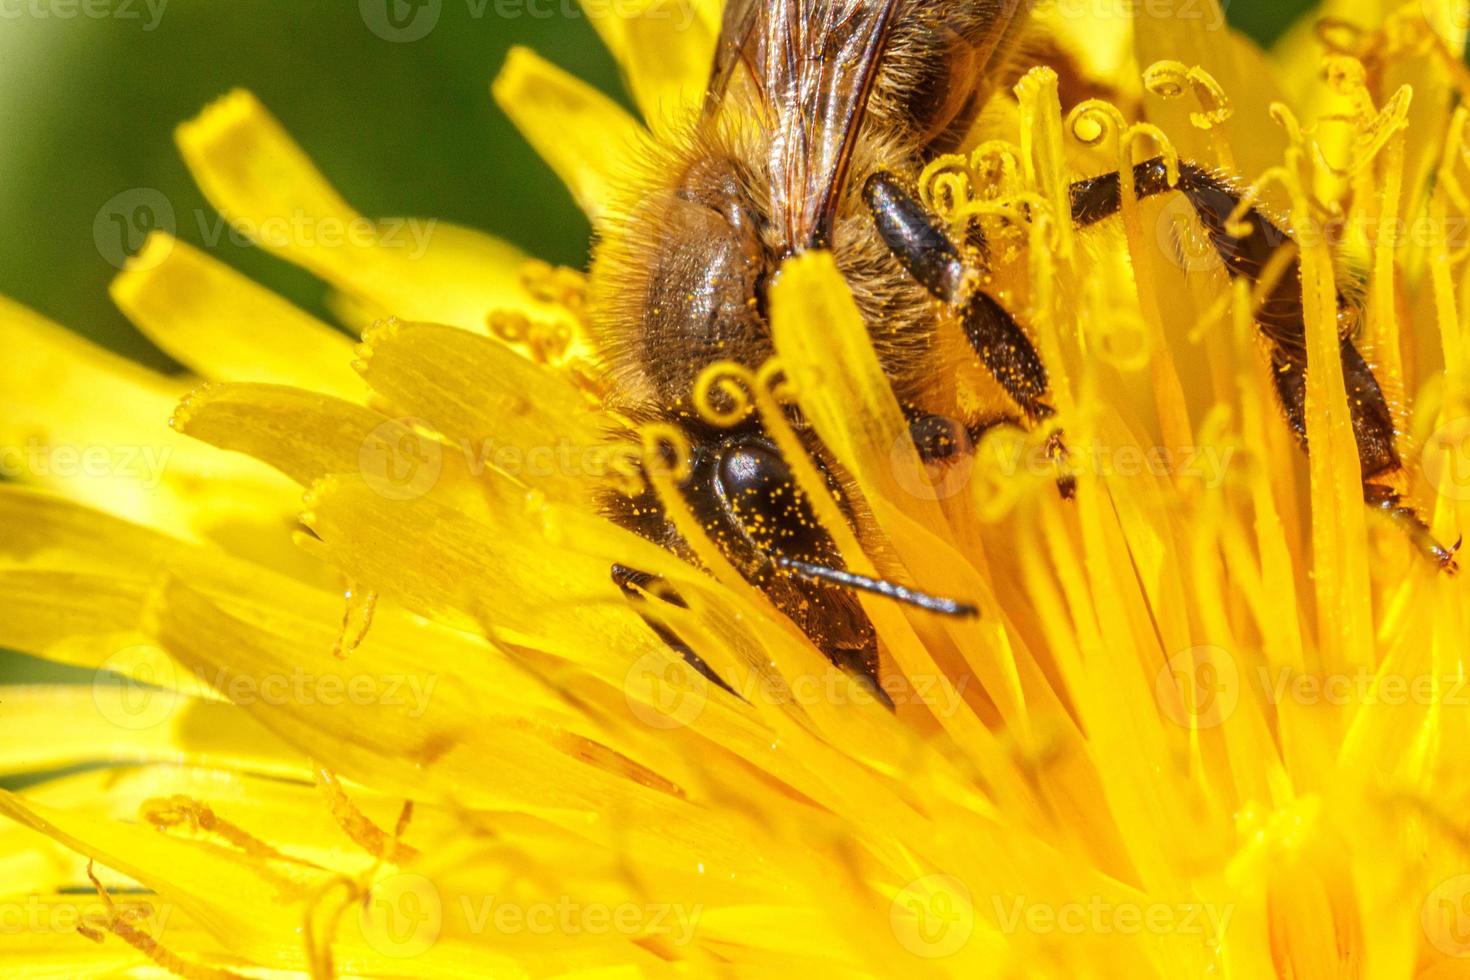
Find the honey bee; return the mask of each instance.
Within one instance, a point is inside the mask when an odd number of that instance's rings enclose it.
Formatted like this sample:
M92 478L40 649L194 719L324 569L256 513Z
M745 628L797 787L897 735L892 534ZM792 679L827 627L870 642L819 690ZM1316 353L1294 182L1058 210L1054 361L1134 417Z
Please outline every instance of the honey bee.
M784 259L807 249L830 249L858 304L893 390L910 417L913 442L925 461L967 451L986 428L1002 422L1037 427L1053 417L1047 368L1023 325L988 291L986 242L955 241L912 189L923 164L956 146L1009 71L1028 20L1028 0L727 0L705 103L696 120L662 139L641 174L628 182L625 204L603 219L588 286L593 334L611 370L618 406L630 419L669 422L684 432L692 451L684 501L733 565L834 662L877 686L878 640L854 593L873 591L950 615L974 615L973 606L850 573L758 417L723 429L704 421L691 403L692 388L707 365L725 359L756 369L773 354L765 296ZM1182 192L1231 275L1257 280L1286 236L1255 209L1245 214L1253 233L1235 238L1231 218L1242 198L1229 180L1185 163L1173 185L1161 158L1138 164L1132 176L1139 197ZM1455 551L1441 547L1388 482L1401 468L1391 412L1368 364L1345 333L1340 347L1361 458L1365 500L1403 524L1422 550L1451 570ZM1285 417L1305 445L1305 328L1299 269L1294 260L1256 310ZM1000 416L965 418L960 433L929 407L928 393L942 369L935 345L942 330L957 327L1010 408ZM685 558L694 557L651 491L636 498L610 497L611 518ZM1084 227L1119 213L1122 177L1114 173L1077 182L1071 190L1072 220ZM856 523L856 506L836 464L793 413L793 423ZM634 598L649 576L618 565L613 578ZM666 640L707 671L673 634L654 626ZM1059 433L1049 445L1059 462L1066 452ZM1073 485L1061 474L1058 488L1068 496Z

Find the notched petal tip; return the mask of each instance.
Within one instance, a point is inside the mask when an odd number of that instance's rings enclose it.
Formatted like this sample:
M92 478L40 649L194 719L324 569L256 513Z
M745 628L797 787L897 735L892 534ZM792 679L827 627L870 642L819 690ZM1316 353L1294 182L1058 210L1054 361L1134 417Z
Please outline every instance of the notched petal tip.
M387 317L375 321L363 331L361 342L356 349L359 357L369 359L378 346L396 339L402 331L405 323L397 317Z
M179 401L168 420L169 427L182 434L188 434L188 426L196 408L203 400L207 399L218 386L213 382L204 382L189 392Z
M192 119L180 124L176 129L176 137L182 142L196 143L210 140L217 132L227 132L243 121L265 112L264 107L252 92L243 88L234 88L209 103Z

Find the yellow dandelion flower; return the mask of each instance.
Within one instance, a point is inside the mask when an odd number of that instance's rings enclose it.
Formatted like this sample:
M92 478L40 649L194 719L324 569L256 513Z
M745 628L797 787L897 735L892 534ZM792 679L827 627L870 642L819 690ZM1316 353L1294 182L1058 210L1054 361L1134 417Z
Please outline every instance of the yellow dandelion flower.
M1050 371L1058 429L989 428L972 454L925 465L849 280L820 249L789 259L768 292L773 362L712 365L690 403L712 429L758 412L847 569L975 604L977 617L861 597L881 650L880 692L834 664L737 569L678 499L686 437L621 410L593 322L618 292L467 230L359 216L251 94L232 92L178 130L178 145L206 196L238 230L325 280L360 345L171 236L155 233L112 286L119 308L194 376L167 378L108 355L27 310L0 300L0 444L12 480L0 486L0 645L88 671L92 684L9 686L0 693L0 774L42 777L0 797L0 965L12 976L911 975L1026 977L1449 977L1470 975L1470 869L1466 586L1422 554L1470 527L1469 145L1464 0L1332 0L1269 53L1228 32L1216 0L1058 5L1037 12L1046 56L997 95L956 153L929 162L917 193L952 231L982 230L996 259L991 288L1027 321ZM642 120L527 51L512 54L493 92L600 229L616 221L648 146L672 139L702 95L721 16L714 0L675 0L594 19L624 71ZM1119 190L1119 220L1073 228L1071 184L1155 157L1170 184L1201 167L1228 174L1247 205L1217 219L1228 237L1262 212L1294 233L1289 262L1237 280L1185 195ZM1364 506L1354 400L1365 396L1340 338L1348 328L1389 396L1403 465L1387 475L1427 523ZM1300 419L1310 457L1281 418L1253 294L1275 272L1301 281L1306 371ZM660 548L605 516L610 488L660 496L689 553ZM791 405L850 480L836 500L788 423ZM1056 493L1059 464L1074 474L1074 500ZM654 577L618 586L614 564ZM933 381L958 405L964 386Z

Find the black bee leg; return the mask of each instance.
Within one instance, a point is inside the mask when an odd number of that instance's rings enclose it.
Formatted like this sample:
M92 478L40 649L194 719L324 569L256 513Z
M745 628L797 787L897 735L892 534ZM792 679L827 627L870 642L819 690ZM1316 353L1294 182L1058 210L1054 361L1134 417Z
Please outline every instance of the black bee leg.
M1447 574L1454 575L1459 571L1457 556L1463 541L1463 537L1451 547L1445 547L1436 540L1427 524L1415 509L1404 504L1400 495L1394 488L1366 481L1363 488L1365 502L1371 507L1381 512L1402 529L1419 551Z
M1461 544L1446 548L1435 540L1427 524L1414 508L1403 503L1401 493L1384 483L1403 467L1395 445L1392 418L1380 387L1370 368L1351 342L1343 339L1341 346L1345 382L1360 459L1364 500L1372 508L1382 513L1403 530L1417 549L1449 575L1458 571L1456 556ZM1305 449L1307 445L1305 411L1306 382L1304 365L1298 360L1289 360L1273 355L1273 378L1286 418Z
M1245 235L1231 235L1230 219L1241 203L1240 193L1226 182L1197 166L1180 162L1177 185L1170 186L1164 158L1154 158L1134 166L1135 191L1141 199L1177 190L1185 195L1229 274L1257 283L1280 248L1289 247L1295 252L1295 242L1255 208L1246 210L1238 222ZM1291 255L1255 313L1265 338L1274 345L1305 357L1305 325L1301 294L1299 257ZM1071 189L1073 222L1083 228L1117 214L1121 208L1120 175L1115 172L1075 183Z
M652 593L680 608L687 608L686 602L659 577L615 563L611 569L612 579L626 597L634 603L641 603L646 601L643 593ZM653 633L708 680L732 694L737 693L701 658L671 630L656 619L640 611L640 616Z
M985 433L994 427L1007 426L1025 430L1027 425L1021 418L1010 416L992 418L973 424L965 425L951 419L919 412L910 412L910 435L922 462L926 464L943 464L956 458L972 454ZM1059 465L1066 462L1068 455L1059 431L1048 438L1046 449L1048 458ZM1057 478L1058 490L1065 500L1075 497L1076 481L1073 474L1065 473Z
M1046 400L1049 384L1046 369L1034 347L1011 315L988 294L977 291L970 297L962 315L962 324L967 338L989 370L1017 403L1033 426L1053 418L1056 412ZM1047 457L1059 465L1065 464L1068 455L1061 430L1049 434L1046 444ZM1064 473L1057 481L1059 491L1064 498L1071 499L1075 494L1076 483L1073 474Z
M905 189L891 173L879 172L869 177L864 186L864 198L874 219L877 230L893 254L915 280L937 298L956 306L962 305L971 289L971 275L966 268L958 250L938 221L929 214L922 203Z
M922 462L926 464L947 462L971 454L974 448L973 434L967 426L955 420L914 410L907 410L911 439Z
M868 179L864 188L865 199L873 214L877 229L892 253L918 283L958 312L966 336L986 367L1032 422L1042 421L1054 413L1044 400L1048 391L1048 374L1034 346L1012 316L998 302L978 288L975 275L967 268L959 252L939 223L891 175L879 172Z
M895 257L919 284L956 311L967 339L987 369L1012 398L1032 425L1044 422L1056 413L1047 401L1049 386L1048 374L1037 350L1011 314L979 287L976 275L966 267L962 256L938 221L890 174L880 172L871 176L864 185L864 197L879 233ZM1048 442L1048 454L1060 462L1066 455L1061 433L1053 433ZM1075 484L1073 478L1065 475L1058 482L1064 496L1071 497Z
M1135 191L1140 199L1176 190L1186 197L1229 274L1259 284L1269 264L1282 247L1293 250L1253 314L1270 350L1274 381L1285 416L1306 450L1306 325L1301 290L1301 268L1294 241L1255 208L1244 210L1235 229L1230 220L1242 202L1240 193L1223 180L1194 165L1180 162L1177 185L1170 186L1165 161L1157 157L1134 166ZM1403 468L1396 446L1394 420L1378 381L1347 331L1342 331L1340 354L1355 439L1359 452L1365 502L1384 512L1405 529L1414 545L1447 571L1454 572L1456 548L1446 548L1434 541L1424 520L1382 481ZM1072 217L1077 226L1087 226L1116 214L1121 208L1120 174L1110 173L1076 183L1071 188ZM1353 323L1351 306L1338 294L1339 323Z

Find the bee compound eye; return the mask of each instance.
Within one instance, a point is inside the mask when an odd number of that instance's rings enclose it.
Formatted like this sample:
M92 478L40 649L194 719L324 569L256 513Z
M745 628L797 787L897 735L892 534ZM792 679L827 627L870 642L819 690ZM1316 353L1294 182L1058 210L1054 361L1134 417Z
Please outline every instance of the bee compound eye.
M714 489L727 518L748 542L767 555L777 553L791 557L807 557L827 553L831 540L816 518L807 499L798 487L789 467L775 446L764 440L745 438L728 442L721 448L714 470Z
M743 440L738 442L728 443L722 447L716 473L723 492L731 496L760 492L790 481L791 477L788 467L775 449L762 442Z

